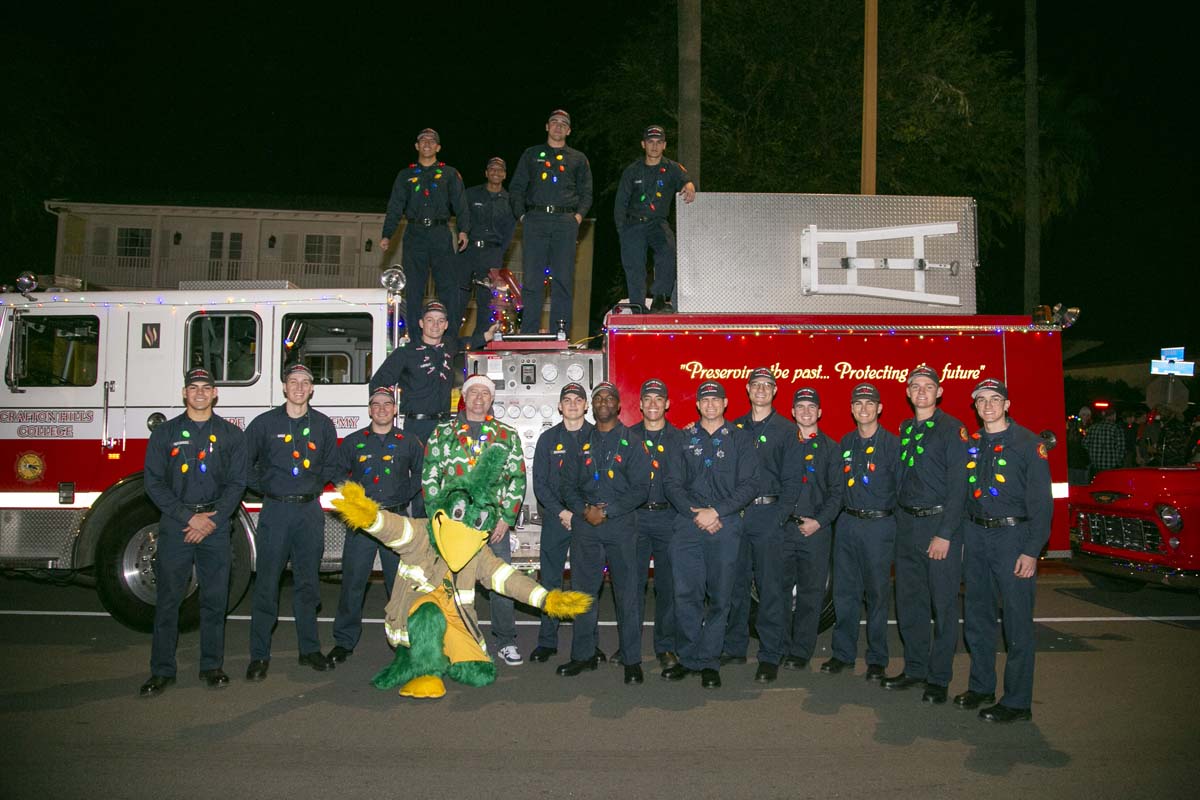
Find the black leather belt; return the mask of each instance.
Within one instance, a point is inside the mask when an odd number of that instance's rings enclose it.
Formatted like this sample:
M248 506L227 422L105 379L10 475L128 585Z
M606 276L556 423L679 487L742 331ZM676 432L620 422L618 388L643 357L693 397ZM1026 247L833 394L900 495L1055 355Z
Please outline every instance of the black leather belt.
M626 219L630 222L645 222L650 221L656 219L653 217L643 216L639 216L627 215Z
M450 411L438 414L430 414L408 413L401 414L405 419L416 420L443 420L451 418Z
M849 515L862 519L880 519L892 516L894 511L890 510L854 509L847 507L843 509Z
M752 502L753 505L768 505L776 503L779 499L777 495L763 495L755 498Z
M652 503L646 503L640 506L639 509L657 511L670 509L671 507L670 502L656 502Z
M970 515L970 518L973 523L984 528L990 528L1011 527L1028 521L1028 517L1013 517L1015 516L993 518Z
M476 248L483 249L493 247L499 247L499 245L494 243L487 242L480 240L476 240L471 242L471 246Z
M533 210L550 214L556 214L575 213L576 207L557 206L551 205L546 205L544 206L531 206L526 209L529 210Z
M307 503L317 499L319 495L315 494L291 495L273 495L267 494L265 497L274 501L286 503Z
M945 510L944 506L939 505L928 507L912 507L900 505L899 508L911 516L920 518L942 514Z
M413 218L408 218L408 223L412 225L428 228L440 225L448 224L448 218L437 219L425 218L421 219Z
M183 504L184 508L194 513L205 513L217 510L216 509L216 503L206 503L204 504Z

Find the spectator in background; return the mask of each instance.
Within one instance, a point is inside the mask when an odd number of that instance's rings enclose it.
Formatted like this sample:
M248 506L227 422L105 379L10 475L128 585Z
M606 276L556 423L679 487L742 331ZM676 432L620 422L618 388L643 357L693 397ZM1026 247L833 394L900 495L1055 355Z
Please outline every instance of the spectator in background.
M1192 447L1191 429L1184 422L1181 415L1169 407L1161 406L1155 411L1161 422L1156 455L1152 461L1152 466L1181 466L1187 463Z
M1091 476L1103 471L1121 467L1124 462L1125 447L1124 434L1115 422L1115 411L1111 408L1101 409L1100 420L1092 424L1088 429L1084 444L1091 463Z
M1081 408L1078 414L1069 418L1067 422L1067 442L1068 476L1070 485L1087 485L1090 481L1089 473L1090 469L1090 461L1085 445L1085 441L1087 434L1087 428L1091 420L1091 409L1086 406Z
M1138 427L1137 422L1137 411L1133 409L1127 409L1122 413L1120 427L1122 431L1125 447L1123 466L1128 467L1136 466L1137 434Z

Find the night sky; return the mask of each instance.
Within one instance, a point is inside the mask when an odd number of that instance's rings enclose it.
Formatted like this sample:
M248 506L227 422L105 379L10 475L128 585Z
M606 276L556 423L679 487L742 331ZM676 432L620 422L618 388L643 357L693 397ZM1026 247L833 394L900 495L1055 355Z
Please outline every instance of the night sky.
M524 147L542 140L548 110L573 104L583 87L602 76L616 42L638 23L645 3L617 1L557 7L529 3L393 4L386 10L334 5L56 3L3 11L4 79L20 102L7 102L6 112L35 120L33 137L20 140L0 129L7 160L17 153L22 177L19 211L36 203L35 224L7 222L12 276L25 267L48 272L53 258L53 219L39 208L48 197L159 202L231 194L334 197L382 211L395 173L412 159L415 133L428 125L442 133L442 159L459 168L468 184L481 182L484 162L496 153L512 162ZM1192 41L1195 12L1121 3L1119 15L1102 11L1107 5L1042 1L1040 13L1041 71L1095 109L1087 118L1098 153L1076 208L1043 228L1043 298L1081 306L1085 314L1070 336L1104 340L1115 357L1153 355L1161 345L1200 345L1194 322L1197 218ZM1022 59L1022 2L987 0L975 4L993 15L996 47ZM985 268L1019 265L1024 257L1019 223L986 256ZM598 207L597 275L618 266L608 208ZM658 53L646 53L647 69L675 57L673 40ZM616 175L625 164L592 162L593 172ZM645 121L632 120L629 161L638 155L636 132ZM1020 314L1022 308L984 306L981 311ZM589 122L576 118L576 135ZM706 149L705 162L722 155Z

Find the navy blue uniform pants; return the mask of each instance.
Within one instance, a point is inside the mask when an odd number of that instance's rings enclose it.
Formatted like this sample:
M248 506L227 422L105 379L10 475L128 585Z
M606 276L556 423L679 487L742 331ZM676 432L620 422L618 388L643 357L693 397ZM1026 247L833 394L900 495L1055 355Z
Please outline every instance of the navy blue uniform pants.
M571 330L573 286L577 240L579 225L572 213L550 214L534 210L527 213L523 221L522 244L522 288L523 312L520 333L535 334L539 332L543 304L545 279L549 276L551 297L549 331L558 332L560 319L564 321L568 337Z
M690 515L678 515L670 548L675 588L675 598L677 654L681 664L690 670L719 669L719 659L729 615L730 599L742 536L742 518L737 514L720 517L723 528L713 535L697 527Z
M995 693L996 684L996 655L999 624L997 620L997 599L1002 610L1004 635L1008 645L1004 676L1004 691L1001 701L1006 707L1026 709L1031 708L1035 655L1034 622L1035 578L1017 578L1014 573L1027 523L988 530L968 521L965 525L964 560L965 601L964 606L964 633L971 660L969 690L985 694Z
M437 225L427 228L410 222L406 225L403 238L402 259L406 281L407 304L406 323L410 328L410 337L419 335L417 324L423 304L429 276L433 274L437 298L446 306L448 319L461 321L461 311L458 307L459 300L457 273L452 260L455 252L454 237L447 225ZM457 330L449 330L452 336Z
M634 513L617 518L611 518L598 526L592 526L577 515L572 524L570 551L573 589L588 594L596 600L603 585L605 563L609 568L617 614L620 653L624 664L635 665L641 663L641 605L638 594L639 572L636 567L637 537ZM582 661L590 659L598 649L597 634L598 605L594 601L590 610L574 619L572 639L571 660Z
M516 644L516 631L513 599L484 586L489 601L491 634L497 650ZM489 542L491 552L507 564L511 564L511 543L509 535L505 535L499 542Z
M157 593L152 642L151 671L155 676L172 677L176 675L176 650L178 638L179 610L195 565L200 601L200 672L223 667L225 617L228 599L231 553L230 529L227 521L197 544L185 544L183 530L187 523L163 517L159 527L154 567Z
M652 557L654 565L655 614L653 638L655 654L661 654L676 651L676 625L674 603L673 569L670 554L670 543L674 534L674 528L678 515L671 509L657 510L641 509L636 512L637 538L637 565L639 581L639 605L638 620L645 620L646 585L649 578L649 565Z
M565 564L571 541L571 532L565 529L556 515L546 514L543 518L539 549L540 572L539 581L547 590L562 589ZM558 634L559 620L543 613L541 619L537 646L556 650L558 646Z
M835 658L848 663L856 661L860 615L865 600L867 637L866 661L868 665L886 666L888 662L887 628L891 569L895 547L896 523L894 516L878 519L860 519L844 513L838 520L835 543L833 590L836 618L832 640L832 653Z
M941 515L915 518L902 510L896 514L897 526L895 565L896 607L899 631L903 644L905 674L939 686L948 686L952 677L954 655L959 636L959 596L962 566L962 543L952 543L946 559L934 560L926 556L930 541L936 535L943 521ZM930 622L931 612L933 616L933 634L931 643Z
M347 650L354 650L361 636L363 608L364 602L375 560L378 555L385 586L384 604L391 595L399 563L399 557L391 550L367 534L355 529L349 529L344 543L342 554L342 582L333 634L335 643Z
M257 557L250 634L250 655L253 660L270 660L272 632L278 620L280 580L287 563L291 561L293 580L293 611L300 655L320 652L317 617L319 602L319 570L324 548L324 516L318 500L305 503L285 503L268 499L264 500L255 535Z
M621 260L625 273L630 302L641 305L645 303L646 293L647 249L654 251L654 278L651 296L673 295L676 285L676 238L666 219L641 222L630 222L619 230Z
M831 548L833 539L832 526L824 526L810 536L804 536L796 523L788 521L783 527L782 557L783 587L785 607L794 590L794 607L790 615L790 623L787 627L788 639L785 649L788 655L810 659L814 653L821 613L824 606L829 574Z
M743 536L731 594L730 614L724 641L724 652L733 656L746 657L749 643L749 616L751 601L751 579L757 587L759 600L756 627L759 640L758 661L777 665L784 654L787 609L783 595L782 550L783 531L778 522L780 505L748 505L743 516Z
M471 243L466 250L456 257L459 290L458 301L461 312L465 316L469 300L473 292L477 307L475 324L471 333L472 337L481 335L492 323L491 313L492 291L489 285L481 285L477 282L489 283L489 270L503 267L504 251L498 246L488 245L481 248Z

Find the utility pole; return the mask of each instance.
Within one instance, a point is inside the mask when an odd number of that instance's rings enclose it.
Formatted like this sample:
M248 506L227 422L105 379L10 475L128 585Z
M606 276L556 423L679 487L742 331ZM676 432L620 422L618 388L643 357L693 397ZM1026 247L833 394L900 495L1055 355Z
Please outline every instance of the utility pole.
M1038 104L1037 15L1037 0L1025 0L1025 29L1024 33L1025 71L1025 218L1024 312L1029 312L1040 303L1040 156Z
M702 185L701 180L701 7L700 0L679 0L678 12L679 133L678 159L686 168L697 185Z
M862 132L860 194L873 196L876 192L877 128L877 84L878 66L877 62L878 40L878 0L865 0Z

